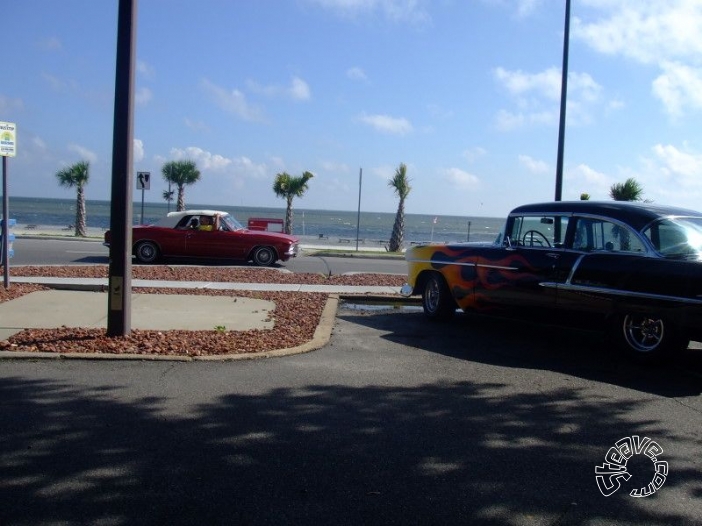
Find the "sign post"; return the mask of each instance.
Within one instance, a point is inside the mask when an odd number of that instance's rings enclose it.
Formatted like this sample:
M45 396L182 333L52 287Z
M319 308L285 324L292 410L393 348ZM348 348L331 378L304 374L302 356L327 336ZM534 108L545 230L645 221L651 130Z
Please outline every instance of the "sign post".
M0 252L2 256L3 276L4 287L9 289L9 206L7 162L7 157L14 157L16 154L16 124L14 123L0 121L0 154L2 157L2 185L3 197L2 212L3 216L1 241L2 245Z
M144 191L150 189L150 172L137 172L136 185L137 190L141 190L141 217L140 224L144 225Z

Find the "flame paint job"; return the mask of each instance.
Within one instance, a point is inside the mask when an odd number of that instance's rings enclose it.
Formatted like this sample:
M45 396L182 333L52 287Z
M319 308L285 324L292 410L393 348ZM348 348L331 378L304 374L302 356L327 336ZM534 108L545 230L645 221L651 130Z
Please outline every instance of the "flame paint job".
M418 294L422 291L417 289L420 274L427 271L439 271L446 280L453 296L461 309L488 309L493 306L489 293L513 286L515 282L532 281L535 271L526 258L515 252L508 252L491 244L484 245L422 245L408 250L406 257L409 264L409 282Z

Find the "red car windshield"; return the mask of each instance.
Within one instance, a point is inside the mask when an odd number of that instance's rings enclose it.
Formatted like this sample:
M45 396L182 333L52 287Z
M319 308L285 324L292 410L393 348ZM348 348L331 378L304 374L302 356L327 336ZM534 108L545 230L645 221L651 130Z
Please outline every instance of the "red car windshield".
M222 225L224 225L226 230L233 231L245 229L233 216L227 214L220 216L220 221Z

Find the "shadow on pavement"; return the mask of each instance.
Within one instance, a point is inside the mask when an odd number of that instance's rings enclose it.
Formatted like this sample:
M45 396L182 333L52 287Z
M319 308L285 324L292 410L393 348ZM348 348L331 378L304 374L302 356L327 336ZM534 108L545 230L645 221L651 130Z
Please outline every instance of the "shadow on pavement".
M389 311L387 315L363 316L347 311L339 314L340 318L363 325L371 325L383 333L383 337L395 343L407 345L438 354L475 362L510 367L550 371L666 397L695 396L702 394L702 350L690 348L669 365L645 366L628 361L609 345L602 333L578 330L518 320L471 315L459 313L449 322L432 322L423 315L420 309L398 315L397 311Z
M568 406L554 404L554 394L512 394L501 384L477 385L468 382L440 383L411 388L323 385L275 389L256 395L229 394L186 415L168 416L159 411L162 399L145 398L128 403L117 399L122 386L90 388L17 377L0 379L2 473L0 524L171 524L365 524L561 524L582 525L619 520L626 524L681 525L690 517L656 507L653 499L634 499L623 493L606 499L597 491L593 471L607 452L593 445L617 440L624 424L634 434L663 437L665 431L651 421L621 420L622 408L615 404L585 399L577 389L562 389L556 397ZM699 482L699 472L677 468L667 490ZM436 349L425 339L427 350Z

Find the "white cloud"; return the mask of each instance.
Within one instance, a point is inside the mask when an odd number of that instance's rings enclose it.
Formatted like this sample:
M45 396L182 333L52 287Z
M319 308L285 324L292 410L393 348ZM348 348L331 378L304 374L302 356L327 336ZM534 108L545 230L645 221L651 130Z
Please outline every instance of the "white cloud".
M137 73L138 73L146 78L151 78L154 74L154 70L152 66L146 62L142 60L137 61L136 69Z
M22 99L16 98L11 98L0 94L0 111L5 112L12 110L18 110L23 108L24 104Z
M354 17L368 15L372 15L379 11L382 14L388 19L394 22L408 22L416 24L425 24L430 22L431 18L429 14L423 7L426 2L423 0L306 0L312 4L316 4L323 8L344 16Z
M264 164L255 164L249 157L242 156L232 160L230 172L237 175L255 179L266 179L269 175L269 168Z
M523 126L526 121L524 115L517 113L513 113L506 110L499 110L496 119L496 126L499 131L509 131L517 129Z
M296 76L292 78L289 86L283 86L274 84L263 86L254 81L250 80L247 82L247 86L252 92L270 97L282 97L289 98L296 101L305 101L311 99L311 91L309 85L302 79Z
M537 9L539 7L543 0L517 0L517 11L519 16L527 16Z
M63 93L77 90L77 84L73 81L66 81L55 76L47 73L42 73L41 75L44 80L48 83L51 89L57 92Z
M346 70L346 75L349 79L359 81L368 81L367 77L365 73L361 68L357 67L353 67Z
M232 160L218 154L213 154L198 147L188 147L184 149L172 149L171 154L176 160L189 159L195 161L199 169L206 170L221 171L227 168L232 162Z
M550 170L549 166L546 162L537 160L527 155L519 155L518 157L520 164L527 168L528 171L535 174L541 174L548 173Z
M682 151L671 145L656 144L652 149L658 160L661 164L660 168L665 174L674 178L676 183L686 186L702 186L702 154L690 153Z
M497 80L513 95L522 96L531 92L535 92L539 95L551 99L556 100L560 100L561 74L559 69L553 67L541 72L533 74L520 71L510 71L498 66L493 72Z
M657 65L662 71L652 83L653 94L662 101L666 110L673 116L680 116L687 107L696 110L702 109L702 96L699 89L702 84L702 70L700 58L702 54L702 3L697 0L640 0L636 2L621 0L582 0L585 7L589 7L594 14L587 18L574 18L572 36L583 41L598 52L615 56L621 56L639 63ZM583 9L583 16L589 15L587 9Z
M661 65L663 71L661 75L654 80L652 88L654 95L660 99L669 113L676 117L681 115L686 107L690 107L694 109L702 109L702 68L696 68L677 63L668 62Z
M331 161L323 161L319 164L324 172L335 174L333 173L350 173L350 168L347 164L343 163L339 163Z
M474 189L478 187L480 183L479 177L455 167L443 170L443 178L452 186L462 189Z
M270 171L264 163L259 164L255 163L249 158L245 156L234 158L228 158L219 154L215 154L195 146L191 146L182 149L178 148L171 149L171 158L178 160L189 159L195 162L198 168L202 172L210 172L220 175L233 182L241 180L245 178L264 179L268 177Z
M405 135L412 132L413 130L412 124L405 118L398 118L380 114L370 115L362 114L359 118L360 121L371 126L378 131L391 134L400 135Z
M475 162L479 158L485 156L488 151L481 147L473 147L463 152L463 156L470 162Z
M613 181L610 177L603 173L596 170L585 164L580 164L572 168L566 170L565 177L568 181L568 188L575 192L568 196L568 199L578 199L581 193L589 193L594 200L609 199L609 189Z
M379 179L386 181L390 180L394 176L396 168L390 165L382 165L370 169L370 173ZM408 172L409 174L409 167Z
M520 71L511 71L498 67L494 72L496 79L513 95L522 96L532 93L539 97L559 102L561 95L561 89L562 77L560 68L553 67L538 73L527 73ZM588 73L568 72L568 96L576 96L587 101L594 101L598 99L602 88Z
M204 90L209 93L216 105L222 109L248 121L263 121L263 114L261 109L254 105L249 104L244 94L238 90L229 91L205 79L201 83Z
M139 139L133 139L133 162L138 163L136 162L141 162L144 158L144 152L143 141Z
M39 46L43 49L47 51L55 51L62 50L63 46L61 40L56 37L49 37L39 43Z
M619 0L583 0L584 5L602 13L601 18L591 22L575 17L572 26L572 37L581 39L597 51L608 54L625 56L644 63L656 63L683 57L691 57L697 59L702 53L702 4L697 0L639 0L635 2Z
M136 90L135 96L135 100L136 104L143 106L150 102L153 97L153 95L150 89L145 87L143 87Z
M290 88L288 90L289 95L295 100L299 100L302 101L311 99L311 91L308 84L303 80L298 77L293 77Z
M202 121L193 121L186 117L184 120L186 126L194 131L202 132L206 132L210 131L209 126Z
M73 143L68 145L68 150L72 152L77 153L82 159L87 161L91 163L95 163L98 158L97 154L90 150L78 144Z
M34 136L31 140L36 149L42 151L46 151L47 147L45 142L39 137L38 136Z
M558 118L562 78L560 69L553 67L538 73L528 73L521 71L510 71L500 67L494 70L495 78L513 97L519 111L502 110L497 114L496 123L498 129L504 131L514 130L527 124L554 124ZM571 125L591 122L590 108L599 102L602 88L589 74L572 72L568 76L568 106L566 114Z

